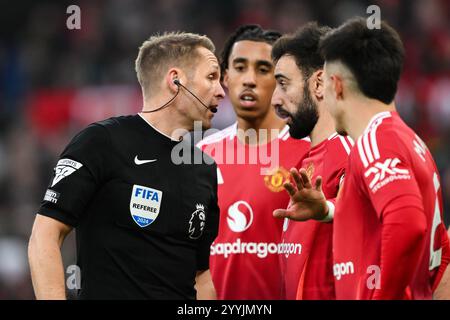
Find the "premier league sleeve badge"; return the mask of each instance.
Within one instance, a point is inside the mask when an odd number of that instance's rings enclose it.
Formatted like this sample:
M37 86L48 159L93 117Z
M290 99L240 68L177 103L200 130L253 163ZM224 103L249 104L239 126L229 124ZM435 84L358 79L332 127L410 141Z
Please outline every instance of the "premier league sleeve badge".
M189 221L189 228L188 230L189 238L194 240L200 238L203 233L204 228L206 223L206 215L204 207L202 204L196 204L196 209L191 215L191 217Z

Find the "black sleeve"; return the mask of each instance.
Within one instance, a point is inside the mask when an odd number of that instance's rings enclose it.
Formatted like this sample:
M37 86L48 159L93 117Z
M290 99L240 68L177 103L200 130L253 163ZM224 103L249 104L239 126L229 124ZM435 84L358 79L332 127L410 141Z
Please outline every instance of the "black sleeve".
M215 239L217 237L219 225L220 209L218 205L217 186L217 168L214 163L213 180L213 192L211 197L211 201L210 205L204 233L198 247L197 256L197 271L205 270L209 269L210 247L212 243Z
M103 181L106 175L106 165L108 161L107 155L110 144L107 129L99 124L92 124L75 136L62 153L54 169L54 174L50 182L38 213L53 218L75 228L87 205Z

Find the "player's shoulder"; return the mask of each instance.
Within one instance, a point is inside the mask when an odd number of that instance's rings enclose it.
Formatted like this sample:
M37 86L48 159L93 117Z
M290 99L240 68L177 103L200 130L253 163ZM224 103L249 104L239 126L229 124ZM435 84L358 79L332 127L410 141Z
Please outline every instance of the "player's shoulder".
M386 158L391 157L402 157L408 153L408 141L412 142L415 135L413 131L405 124L395 112L383 112L378 114L370 121L368 126L361 136L356 141L355 145L356 152L352 153L353 156L360 160L361 164L366 168L372 164L381 161Z
M326 152L335 156L339 156L346 157L350 154L354 144L354 141L348 136L343 136L336 133L334 133L327 139L326 146Z
M353 141L350 137L344 136L334 133L325 141L322 153L323 169L324 175L331 178L339 175L339 184L343 172L346 168L348 163L349 155L353 147ZM331 181L335 181L333 178Z
M415 136L414 132L401 118L397 112L381 112L372 119L364 132L363 136L368 136L369 138L372 136L384 141L379 141L384 145L388 145L397 143L399 139L405 139L405 137L408 139ZM391 139L384 139L388 137Z
M277 143L279 149L280 157L284 163L285 160L287 163L293 160L296 165L300 165L302 160L308 153L311 148L311 141L309 137L298 139L292 137L289 132L289 127L286 125L283 129L279 131L277 139L272 140L271 144Z
M211 134L206 137L199 142L198 142L196 146L201 149L206 145L223 143L226 139L232 139L236 136L237 124L235 123L221 130Z
M282 142L286 143L287 144L293 144L309 146L311 142L309 136L304 138L300 139L293 138L290 134L288 125L287 125L282 129L281 129L278 135L278 139Z
M280 145L284 149L288 150L288 152L292 152L293 149L300 151L302 150L305 154L310 149L311 141L309 137L306 137L301 139L297 139L292 137L289 132L289 128L287 125L279 132L278 136L278 140Z

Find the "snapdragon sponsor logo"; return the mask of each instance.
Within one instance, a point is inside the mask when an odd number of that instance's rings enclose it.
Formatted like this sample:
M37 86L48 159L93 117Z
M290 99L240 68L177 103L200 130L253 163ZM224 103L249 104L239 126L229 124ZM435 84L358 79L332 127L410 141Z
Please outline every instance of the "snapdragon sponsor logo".
M230 137L218 138L216 142L220 140L222 143L214 143L214 139L209 142L204 143L203 149L204 153L197 150L192 151L191 145L197 145L206 137L219 132L220 130L212 128L202 132L202 121L194 121L194 130L192 135L186 129L178 129L173 132L171 136L183 136L182 141L174 146L171 153L171 159L173 163L177 165L184 164L212 164L214 160L218 165L225 164L255 164L261 166L261 175L267 175L275 168L279 167L279 139L272 139L270 143L262 144L254 148L247 148L245 144L241 143L236 143L234 139L230 139ZM244 130L240 129L236 129L236 134L247 142L248 145L257 145L259 141L268 141L273 137L278 137L281 131L277 129L271 129L269 135L269 130L265 129L261 129L257 131L253 129ZM207 155L212 155L213 159Z
M253 221L253 211L249 203L245 201L237 201L229 207L228 212L227 222L229 227L231 231L238 233L243 232L248 229L251 225Z
M284 255L287 259L290 255L295 254L301 254L302 250L302 245L299 243L287 243L283 242L280 244L281 248L280 254L284 254Z
M288 256L291 254L301 254L302 249L300 244L288 243L270 243L258 242L260 243L252 242L244 242L239 238L232 243L212 243L210 253L212 255L222 255L226 258L233 254L253 254L262 259L266 258L270 254L284 254Z

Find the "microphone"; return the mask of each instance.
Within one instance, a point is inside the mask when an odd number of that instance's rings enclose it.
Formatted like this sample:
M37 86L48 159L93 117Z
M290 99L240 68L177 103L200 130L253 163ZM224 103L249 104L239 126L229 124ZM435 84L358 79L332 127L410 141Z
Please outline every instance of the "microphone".
M181 83L178 79L174 79L173 82L175 85L183 87L186 90L196 99L207 109L211 111L212 113L216 113L218 111L216 107L209 107L192 92L186 87L183 85Z

